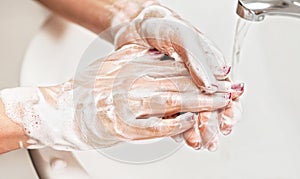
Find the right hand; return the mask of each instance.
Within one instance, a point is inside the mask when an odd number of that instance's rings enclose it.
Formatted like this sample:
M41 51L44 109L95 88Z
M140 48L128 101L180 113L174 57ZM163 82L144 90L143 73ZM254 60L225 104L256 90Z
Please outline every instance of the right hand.
M225 108L231 102L231 92L227 91L221 91L208 95L195 84L183 62L173 59L161 60L165 56L157 51L152 51L147 48L136 45L125 45L120 49L103 59L98 60L87 67L71 82L73 86L72 88L76 110L76 114L74 120L74 126L77 126L77 134L81 140L91 148L98 148L110 146L123 141L139 140L173 136L184 132L190 129L194 126L197 115L196 113L204 111L214 111ZM48 87L40 88L46 99L56 101L63 92L62 89L69 89L61 85L53 87ZM167 116L176 116L173 118L164 119ZM96 113L91 112L94 108Z
M158 4L156 4L143 9L138 16L130 22L123 25L115 33L116 35L114 40L116 48L120 48L124 45L131 44L135 44L151 48L154 48L163 53L173 57L177 60L182 61L188 69L195 85L207 93L213 94L223 92L231 92L233 96L233 102L223 110L200 112L197 118L197 124L191 129L180 135L174 136L174 138L184 138L187 144L195 149L206 148L210 150L215 150L217 145L219 132L225 135L230 133L233 125L237 120L241 113L241 109L238 98L242 95L244 88L243 83L234 84L228 77L231 68L226 64L222 54L200 31L184 20L181 17L171 10Z
M37 146L47 145L59 148L59 144L74 149L84 149L94 147L106 147L122 141L146 139L167 136L172 136L186 131L191 128L199 130L199 126L195 124L195 114L189 112L199 112L199 116L208 113L224 114L231 109L228 105L231 101L230 96L237 91L231 88L232 84L227 78L230 68L226 66L221 54L200 32L167 8L158 5L146 8L130 23L122 27L115 37L115 44L118 50L101 63L100 70L98 63L93 64L86 69L93 74L91 81L83 76L74 80L61 85L50 87L40 87L37 97L29 103L24 104L25 108L21 111L26 113L25 109L36 110L36 104L50 104L53 114L58 112L69 116L52 120L50 115L46 117L48 113L34 116L39 118L43 125L49 124L46 129L53 131L46 133L40 127L38 132L32 132L29 136L36 140ZM175 58L175 61L161 61L150 55L148 60L143 59L150 48L154 48L161 52ZM75 106L69 105L76 109L76 116L70 115L69 109L63 106L64 100L74 97ZM39 132L44 132L45 136L57 133L61 140L44 141L38 136ZM145 78L138 78L147 70L155 73ZM188 135L203 139L203 135L196 132ZM171 115L178 116L173 119L161 119ZM68 130L73 130L74 135L70 139ZM138 54L142 56L140 60L132 58ZM64 121L58 126L54 121L60 121ZM21 121L24 114L20 113L19 116ZM191 137L185 137L187 143ZM17 103L16 110L21 106ZM25 117L30 119L30 114ZM227 86L224 90L221 86ZM30 90L33 94L36 90Z
M219 127L223 130L225 122L222 117L233 108L229 107L233 96L239 96L242 92L231 88L233 84L227 77L230 70L226 65L221 53L197 30L168 9L155 5L145 9L130 23L120 28L115 37L115 45L117 50L106 58L97 61L86 68L73 82L73 89L76 112L74 124L78 138L87 145L85 147L75 146L80 149L107 147L123 141L139 140L182 135L188 144L197 150L201 146L212 149L216 142ZM62 85L54 87L41 88L45 94L55 94L62 89ZM176 59L163 61L160 59L164 53ZM153 48L157 50L152 54L148 51ZM174 116L169 119L164 119L170 116ZM159 16L165 14L167 16Z

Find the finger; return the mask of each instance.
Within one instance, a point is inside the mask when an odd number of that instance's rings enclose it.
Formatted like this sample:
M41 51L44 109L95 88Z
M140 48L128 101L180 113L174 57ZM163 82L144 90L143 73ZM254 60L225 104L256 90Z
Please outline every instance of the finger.
M176 142L179 143L183 141L184 140L183 135L181 132L180 134L178 134L170 137Z
M217 82L218 88L217 92L222 93L226 92L230 92L232 89L231 90L232 82L225 80L220 80L218 81Z
M217 81L218 87L217 93L218 92L222 93L231 92L232 94L232 98L233 100L236 99L241 96L244 92L244 83L239 83L233 84L229 81Z
M212 69L215 76L218 80L222 80L227 78L231 70L231 67L226 65L226 62L223 55L213 42L206 37L197 29L195 30L198 31L199 40L206 53L207 57L206 60L207 60L210 67Z
M140 82L140 86L144 88L146 84L148 88L155 86L157 86L163 91L177 91L181 92L194 91L199 91L198 88L189 76L190 75L183 70L181 69L185 67L180 66L180 63L176 65L178 70L178 73L172 72L164 72L167 74L163 75L160 73L161 74L156 74L156 73L149 76L147 77L153 77L150 79L144 79ZM235 99L241 96L244 92L244 83L232 83L231 81L227 80L221 80L217 81L217 83L218 88L217 93L232 93L232 99ZM167 68L163 69L167 71ZM172 71L171 69L168 70Z
M196 150L200 150L202 146L202 141L199 128L198 126L198 122L196 123L195 123L194 127L183 133L183 137L185 140L186 144L190 146L191 147Z
M199 93L195 94L191 93L183 93L185 94L181 94L181 100L180 112L188 112L186 111L195 112L208 111L212 111L226 107L231 101L232 96L231 93L217 93L208 95L208 94Z
M231 118L223 114L220 119L221 121L219 126L220 130L220 132L224 135L229 135L232 131L233 123Z
M181 112L192 112L207 111L211 111L223 108L227 106L231 101L231 93L217 93L209 95L202 93L187 93L181 94L177 92L162 92L164 93L159 92L152 95L148 98L144 98L140 104L142 104L139 109L135 114L139 117L158 116L165 116L175 114Z
M242 113L242 109L241 105L239 101L235 100L236 101L233 101L230 107L225 109L222 113L219 120L219 126L220 130L223 135L227 135L230 134L234 125L240 118Z
M173 72L166 71L161 73L155 71L155 72L146 75L135 80L131 87L131 89L135 91L139 90L140 91L150 90L157 92L168 92L189 93L187 92L193 93L198 92L200 93L204 91L202 91L196 86L191 77L189 73L184 73L183 71ZM166 68L163 70L168 70L173 71L170 69ZM147 93L148 97L151 93Z
M218 143L218 132L219 134L218 125L218 115L219 115L217 111L213 111L215 112L205 112L199 113L198 117L199 123L199 128L203 146L209 150L210 151L214 151L217 149Z
M115 124L116 130L115 130L119 137L123 139L124 140L137 140L150 139L162 137L167 137L176 135L181 133L187 130L193 126L195 122L195 114L191 113L185 113L173 119L168 119L164 120L160 118L156 117L152 117L145 119L141 119L131 120L130 122L122 120L119 117Z
M207 56L202 48L196 39L198 38L197 34L194 29L191 28L181 22L177 20L164 19L160 18L151 18L153 19L148 19L142 22L140 26L140 33L142 37L149 43L149 45L173 57L177 54L181 57L184 62L189 70L197 86L202 88L209 93L214 93L217 89L216 80L206 60Z
M238 84L233 84L231 87L232 91L233 89L233 94L232 99L234 100L240 97L244 92L244 83L236 83Z

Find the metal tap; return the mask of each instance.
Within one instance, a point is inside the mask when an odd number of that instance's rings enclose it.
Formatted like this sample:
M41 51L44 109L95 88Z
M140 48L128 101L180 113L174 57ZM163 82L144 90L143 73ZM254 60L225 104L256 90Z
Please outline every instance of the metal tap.
M237 14L242 18L252 21L261 21L266 17L264 16L273 15L278 15L296 17L300 18L300 0L238 0Z

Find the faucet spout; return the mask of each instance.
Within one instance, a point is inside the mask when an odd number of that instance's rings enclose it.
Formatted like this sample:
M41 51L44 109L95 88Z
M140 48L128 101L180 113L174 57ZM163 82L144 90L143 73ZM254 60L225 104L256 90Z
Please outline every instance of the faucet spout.
M238 0L237 13L241 18L252 21L261 21L268 15L276 15L287 16L296 17L300 18L300 0Z

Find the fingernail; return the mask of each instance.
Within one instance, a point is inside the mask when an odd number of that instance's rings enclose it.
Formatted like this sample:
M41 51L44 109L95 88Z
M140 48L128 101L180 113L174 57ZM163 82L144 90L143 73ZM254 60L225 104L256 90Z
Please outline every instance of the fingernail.
M231 66L224 66L223 69L223 71L226 77L230 72L231 70Z
M210 144L209 145L207 149L211 152L213 152L217 150L217 143L214 142Z
M227 119L223 117L222 120L222 121L219 126L220 128L221 133L226 136L227 135L229 135L231 133L232 129L232 122Z
M225 136L229 135L232 131L232 129L230 128L224 128L226 129L222 129L221 132L224 136Z
M218 70L217 73L215 73L216 78L219 79L223 79L227 78L229 74L231 71L231 66L224 66Z
M233 96L232 98L233 100L239 97L243 94L244 90L244 83L240 83L236 84L233 84L231 87L231 88L233 91Z
M239 83L237 84L233 84L231 87L231 89L238 91L244 91L244 83Z
M196 146L195 144L194 150L199 150L203 147L202 146L201 142L198 142Z
M231 99L232 97L232 93L231 92L224 95L225 100L226 99Z
M189 145L191 147L195 150L200 150L202 146L201 141L200 139L192 138L194 136L192 136L189 138L188 139L186 142L188 146Z

